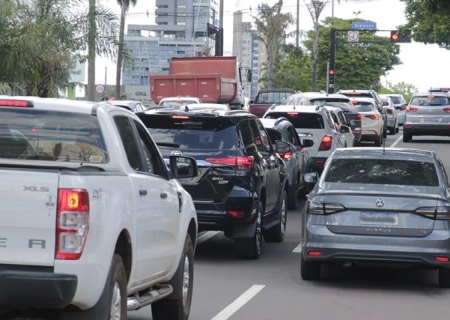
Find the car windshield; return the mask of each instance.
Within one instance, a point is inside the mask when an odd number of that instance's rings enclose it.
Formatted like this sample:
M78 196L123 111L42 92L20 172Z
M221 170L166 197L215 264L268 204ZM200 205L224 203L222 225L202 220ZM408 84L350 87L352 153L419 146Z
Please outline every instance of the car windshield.
M357 101L359 102L353 102L353 103L356 108L358 112L367 112L374 111L374 107L372 103L366 102L361 102Z
M176 119L166 116L153 115L142 120L144 122L154 140L159 146L176 148L182 150L192 149L201 150L209 150L213 149L217 150L230 149L236 148L237 145L236 130L235 126L230 122L217 119L206 119L202 118L190 119Z
M161 101L159 105L159 107L163 107L174 108L179 107L185 105L194 104L198 103L194 100L168 100L166 101Z
M16 109L1 108L0 113L0 158L55 161L97 163L102 164L108 162L108 155L98 121L96 116L85 114L39 110L26 108Z
M257 104L264 104L262 103L269 104L278 103L282 102L285 98L293 94L291 93L293 92L283 91L275 91L273 92L260 92L257 96L255 100L256 105Z
M416 106L445 106L450 105L450 98L442 96L438 96L431 95L427 96L416 96L412 99L410 104Z
M281 117L285 117L293 124L296 129L324 129L324 123L323 119L321 115L316 113L312 113L290 112L274 112L266 115L265 118L276 119Z
M280 105L298 105L302 104L303 96L301 95L295 94L293 94L289 96L280 103Z
M357 159L351 158L349 159L334 159L331 163L325 177L325 182L344 183L373 184L408 185L425 186L438 186L439 182L435 166L432 162L424 162L405 160L369 159L363 158Z
M394 96L390 96L391 99L394 104L404 104L405 102L403 98L402 97Z

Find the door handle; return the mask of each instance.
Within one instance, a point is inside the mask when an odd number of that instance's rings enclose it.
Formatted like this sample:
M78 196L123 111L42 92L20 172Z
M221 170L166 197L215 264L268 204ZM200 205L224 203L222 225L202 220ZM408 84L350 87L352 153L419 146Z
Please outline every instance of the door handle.
M146 196L147 194L147 190L140 189L139 191L139 195L142 196Z
M167 193L165 192L161 192L160 195L161 200L162 199L166 199L167 197Z

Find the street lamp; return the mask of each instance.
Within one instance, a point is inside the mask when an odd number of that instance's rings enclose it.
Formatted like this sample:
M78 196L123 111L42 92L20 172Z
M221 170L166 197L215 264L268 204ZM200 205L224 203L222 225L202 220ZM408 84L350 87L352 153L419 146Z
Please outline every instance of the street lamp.
M358 12L353 11L353 15L354 13L356 15L356 19L359 17L357 16L363 12L361 11L356 11Z

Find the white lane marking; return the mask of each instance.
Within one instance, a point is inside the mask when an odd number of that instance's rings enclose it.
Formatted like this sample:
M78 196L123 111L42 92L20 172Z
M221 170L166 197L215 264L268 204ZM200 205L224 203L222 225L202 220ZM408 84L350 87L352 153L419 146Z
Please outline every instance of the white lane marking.
M302 251L302 243L300 243L293 251L293 253L301 253Z
M402 140L403 136L402 135L396 139L391 145L390 147L393 148Z
M213 318L211 319L214 320L225 320L229 319L232 315L242 307L261 291L265 286L266 285L253 285L252 287L245 292L239 297L229 305Z
M209 231L204 234L203 234L197 238L197 245L198 245L204 242L218 234L221 231Z

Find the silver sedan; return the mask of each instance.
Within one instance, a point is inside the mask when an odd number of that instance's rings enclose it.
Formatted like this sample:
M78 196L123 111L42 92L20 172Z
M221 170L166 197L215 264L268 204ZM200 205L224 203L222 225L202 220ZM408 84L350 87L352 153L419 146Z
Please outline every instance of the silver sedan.
M314 280L320 278L321 267L322 263L336 263L341 265L378 266L394 265L407 267L414 266L435 268L439 270L439 287L450 287L450 189L446 173L441 161L434 152L413 149L377 148L351 148L336 150L330 157L319 180L317 174L304 174L305 181L317 184L308 196L308 204L304 212L301 266L301 275L304 280Z

